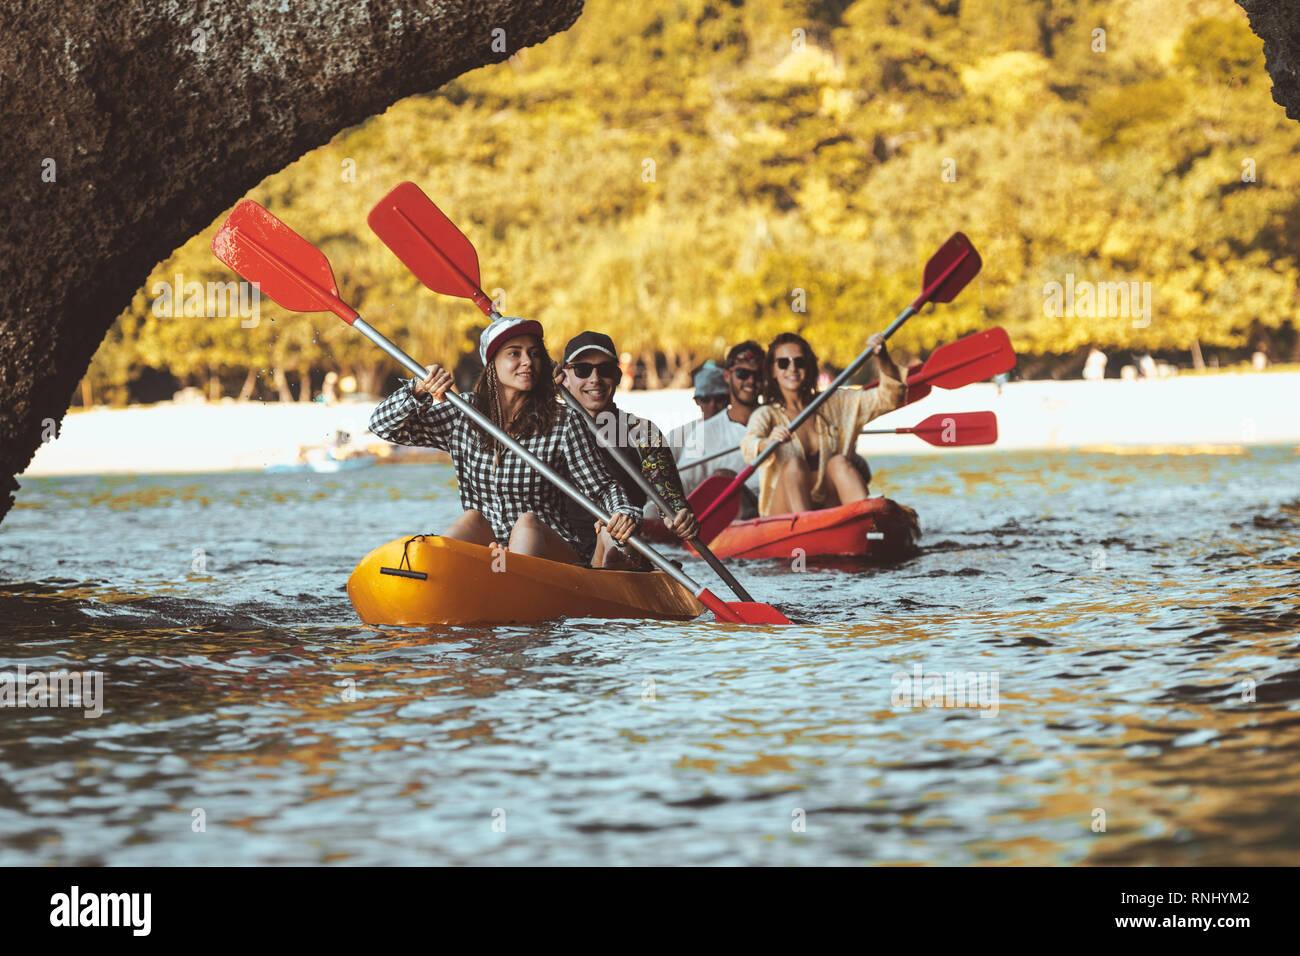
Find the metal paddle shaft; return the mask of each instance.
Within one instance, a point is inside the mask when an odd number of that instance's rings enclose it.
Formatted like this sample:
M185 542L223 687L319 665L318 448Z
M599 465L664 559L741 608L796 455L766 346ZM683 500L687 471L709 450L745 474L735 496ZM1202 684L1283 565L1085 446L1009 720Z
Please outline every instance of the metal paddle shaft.
M981 263L979 256L968 238L960 232L955 234L928 260L923 278L924 288L920 295L898 315L882 334L882 339L886 341L928 301L945 302L951 300L979 270ZM878 350L872 346L864 350L819 394L803 409L787 427L791 435L818 410L820 406L859 370ZM748 467L738 474L721 496L713 502L699 519L702 525L720 506L723 500L731 496L778 447L778 443L772 441Z
M699 466L714 460L720 458L733 454L741 449L737 446L733 446L701 457L690 461L678 463L678 467L679 471Z
M575 410L586 425L596 442L610 454L656 506L667 521L670 515L670 507L666 501L637 468L604 443L598 427L590 414L562 385L558 390L563 401ZM697 536L688 540L698 553L742 601L753 602L753 598Z
M612 518L574 486L496 425L469 402L457 393L448 390L444 397L494 438L521 458L548 480L567 494L598 520L608 524ZM634 535L627 541L649 560L696 596L720 617L725 613L729 622L742 623L741 617L674 565ZM417 381L425 380L428 370L358 316L352 323L353 328L360 332L415 375ZM719 607L714 607L704 600L704 594L714 599Z

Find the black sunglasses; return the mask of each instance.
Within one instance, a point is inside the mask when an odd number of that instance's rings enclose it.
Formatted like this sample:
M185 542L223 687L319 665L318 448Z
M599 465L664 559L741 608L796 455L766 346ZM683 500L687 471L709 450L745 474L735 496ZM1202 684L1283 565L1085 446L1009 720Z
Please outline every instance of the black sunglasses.
M620 374L619 365L611 360L599 363L579 362L570 364L569 367L579 379L588 379L594 370L602 379L613 380Z
M796 369L808 370L809 364L807 357L803 356L793 358L787 356L776 358L775 361L776 367L782 370L786 370L793 363Z
M730 369L731 375L738 381L742 382L747 381L751 378L757 378L760 373L756 370L742 367L739 367Z

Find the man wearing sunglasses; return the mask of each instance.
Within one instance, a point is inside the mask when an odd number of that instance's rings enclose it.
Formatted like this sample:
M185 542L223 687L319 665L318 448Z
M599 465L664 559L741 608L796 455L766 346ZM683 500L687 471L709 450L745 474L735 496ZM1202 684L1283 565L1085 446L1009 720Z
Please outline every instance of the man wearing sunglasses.
M707 478L716 474L731 479L747 466L738 448L746 432L750 417L758 405L762 393L764 350L754 341L745 341L728 350L721 377L727 390L727 410L701 421L692 422L671 431L668 439L678 462L693 460L730 448L737 449L730 454L682 471L681 478L687 490L693 490ZM756 472L742 487L738 517L744 519L756 517L759 480Z
M603 333L586 331L571 339L564 348L561 366L556 375L558 385L565 388L595 420L600 433L599 443L607 456L615 454L632 463L674 510L674 515L666 521L667 527L684 540L698 535L698 523L688 504L671 452L661 432L653 423L618 408L614 401L614 393L622 377L617 351L611 338ZM584 545L594 543L593 567L630 569L644 567L638 554L620 548L605 530L596 535L592 520L583 508L570 502L568 518L571 528L582 529ZM610 459L607 468L635 505L644 508L648 497L619 463Z
M700 410L700 420L708 420L724 410L730 404L729 391L724 370L709 359L693 376L694 392L693 400Z

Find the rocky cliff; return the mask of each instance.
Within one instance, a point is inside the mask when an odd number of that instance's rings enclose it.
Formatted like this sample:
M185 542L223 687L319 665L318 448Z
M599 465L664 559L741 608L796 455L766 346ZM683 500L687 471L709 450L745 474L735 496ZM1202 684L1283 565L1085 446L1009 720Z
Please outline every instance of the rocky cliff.
M0 237L4 281L0 285L0 520L12 506L16 480L43 438L53 435L103 335L157 262L209 223L259 181L334 135L410 94L430 90L475 67L498 61L571 25L581 11L581 0L259 0L241 3L134 0L6 0L0 7L0 68L6 164Z
M1285 109L1289 118L1300 121L1300 7L1291 0L1236 0L1248 15L1252 30L1264 41L1266 68L1273 81L1273 99Z

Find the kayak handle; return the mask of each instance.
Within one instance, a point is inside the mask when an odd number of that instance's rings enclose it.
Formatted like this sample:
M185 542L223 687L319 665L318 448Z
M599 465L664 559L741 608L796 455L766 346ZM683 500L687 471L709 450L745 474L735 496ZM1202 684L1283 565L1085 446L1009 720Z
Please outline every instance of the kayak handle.
M421 580L427 580L428 576L426 573L396 568L381 566L380 573L386 575L397 576Z

